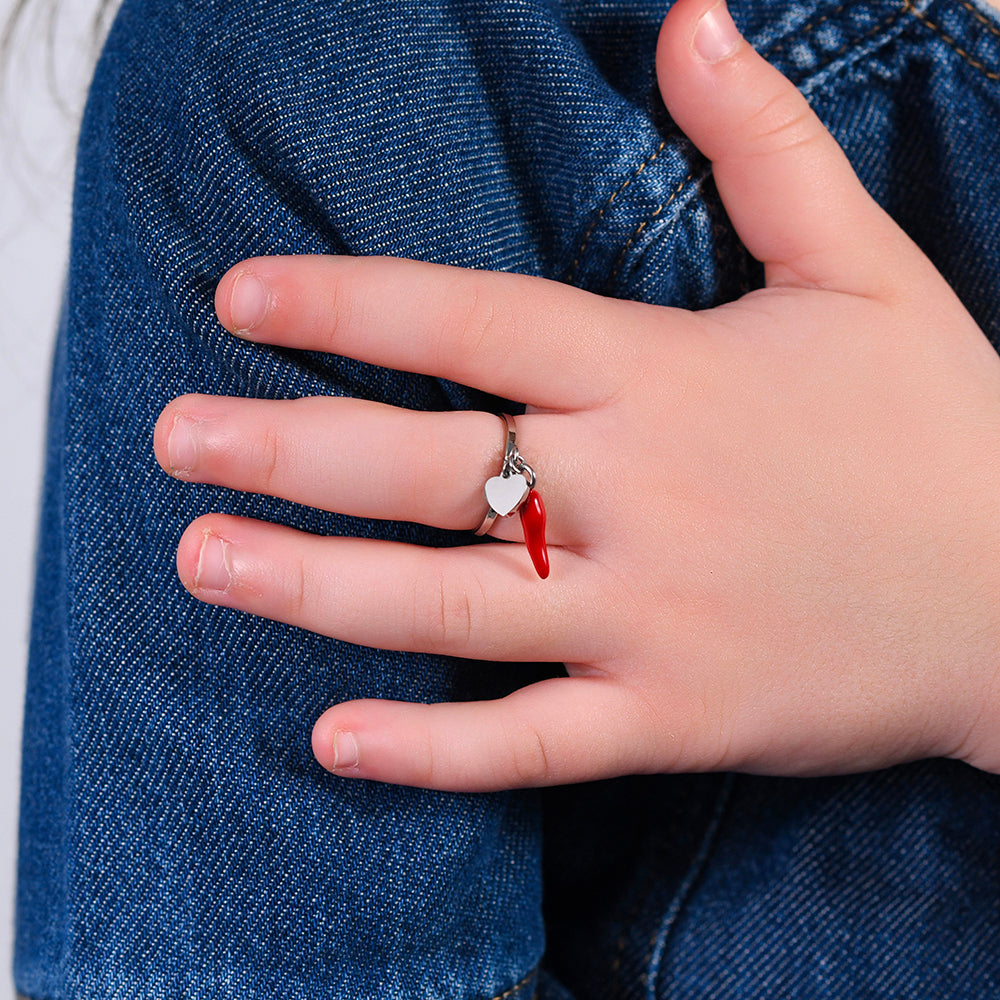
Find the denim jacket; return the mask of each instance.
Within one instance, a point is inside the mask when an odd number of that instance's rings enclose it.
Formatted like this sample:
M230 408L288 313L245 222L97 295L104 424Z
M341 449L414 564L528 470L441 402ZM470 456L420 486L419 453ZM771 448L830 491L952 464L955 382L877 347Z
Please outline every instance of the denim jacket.
M480 664L364 649L190 599L172 568L182 527L208 509L250 515L321 533L354 533L446 546L466 538L414 525L349 519L264 497L171 481L152 459L151 426L167 400L188 390L272 398L344 393L428 410L502 405L460 385L236 340L216 323L214 284L234 262L255 254L386 254L553 277L609 295L697 309L735 298L763 280L723 213L708 164L671 122L656 94L652 52L667 2L594 0L124 0L97 68L80 138L71 260L55 365L24 742L16 972L18 989L32 1000L172 998L251 1000L482 1000L664 998L992 997L1000 991L1000 780L952 762L930 761L857 777L798 780L725 775L631 778L551 791L464 796L332 779L309 753L310 724L332 702L363 696L429 701L497 696L558 666ZM995 344L1000 332L1000 16L970 0L733 0L732 13L749 40L799 86L846 150L866 186L931 257Z

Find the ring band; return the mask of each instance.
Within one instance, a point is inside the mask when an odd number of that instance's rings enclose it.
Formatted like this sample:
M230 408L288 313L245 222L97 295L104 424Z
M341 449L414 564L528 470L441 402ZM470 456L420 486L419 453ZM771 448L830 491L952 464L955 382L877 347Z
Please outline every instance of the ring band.
M481 526L475 532L476 536L482 536L488 533L493 524L498 516L497 512L490 506Z
M490 506L481 525L475 532L476 536L482 536L488 533L498 516L497 512Z

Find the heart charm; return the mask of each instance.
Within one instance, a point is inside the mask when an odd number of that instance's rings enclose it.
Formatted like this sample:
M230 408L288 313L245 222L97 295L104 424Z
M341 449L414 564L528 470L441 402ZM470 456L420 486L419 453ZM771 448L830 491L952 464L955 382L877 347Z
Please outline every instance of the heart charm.
M529 491L528 480L518 472L508 476L498 476L490 478L485 484L485 493L488 504L499 516L506 516L518 509L525 499Z

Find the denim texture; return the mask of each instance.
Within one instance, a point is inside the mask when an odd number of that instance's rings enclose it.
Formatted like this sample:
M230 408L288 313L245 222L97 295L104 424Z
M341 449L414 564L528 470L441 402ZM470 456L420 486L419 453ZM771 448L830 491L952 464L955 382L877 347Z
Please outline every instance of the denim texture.
M55 362L24 743L16 971L18 990L34 1000L177 998L384 1000L863 997L982 998L1000 990L1000 779L937 760L849 778L790 780L726 775L630 778L538 793L455 795L332 779L309 753L310 724L328 704L362 695L425 701L496 696L557 667L475 664L363 649L190 599L175 579L174 550L182 528L199 513L222 509L324 533L357 533L444 546L469 538L408 524L369 522L169 479L152 460L151 429L162 406L186 391L278 398L344 393L427 410L502 405L456 384L236 340L219 328L211 305L216 281L237 260L262 253L386 254L555 277L610 295L698 309L736 297L762 280L721 211L708 166L671 123L656 95L652 53L666 3L597 0L124 0L97 68L80 138L71 263ZM801 87L847 151L868 187L931 256L996 345L1000 334L1000 26L995 12L962 0L733 1L733 15L754 44Z

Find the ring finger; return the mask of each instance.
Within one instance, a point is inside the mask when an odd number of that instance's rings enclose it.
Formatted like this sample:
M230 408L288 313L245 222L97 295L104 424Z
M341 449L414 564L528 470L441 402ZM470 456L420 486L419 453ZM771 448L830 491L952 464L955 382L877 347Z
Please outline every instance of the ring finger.
M515 547L501 544L441 549L367 539L315 536L288 527L221 514L208 514L189 524L178 546L177 567L184 586L199 600L249 612L360 645L473 658L518 661L592 661L602 657L609 642L607 625L588 605L598 567L583 556L561 549L553 578L542 585Z

